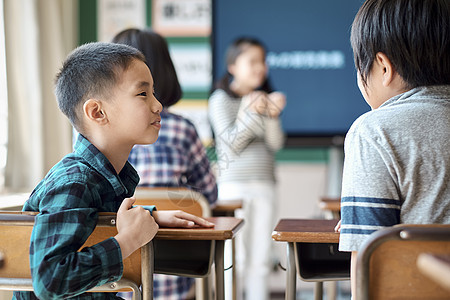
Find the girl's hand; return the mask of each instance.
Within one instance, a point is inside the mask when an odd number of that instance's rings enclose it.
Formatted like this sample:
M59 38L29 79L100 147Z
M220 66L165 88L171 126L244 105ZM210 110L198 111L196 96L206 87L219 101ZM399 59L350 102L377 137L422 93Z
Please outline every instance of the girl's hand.
M116 226L118 233L115 237L121 248L123 258L127 257L136 250L150 241L156 234L159 227L150 213L150 212L139 206L133 207L132 206L135 201L135 197L124 199L117 213L117 217Z
M242 104L246 110L257 113L262 115L266 115L267 106L268 98L266 93L261 91L254 91L243 97L242 102Z
M272 93L268 95L267 108L267 115L272 118L275 118L279 116L281 112L284 108L286 104L286 98L284 94L280 92L272 92Z
M197 225L204 227L214 227L214 224L209 222L204 219L180 210L165 210L167 211L161 210L163 211L154 211L153 216L156 222L162 227L172 227L191 228Z

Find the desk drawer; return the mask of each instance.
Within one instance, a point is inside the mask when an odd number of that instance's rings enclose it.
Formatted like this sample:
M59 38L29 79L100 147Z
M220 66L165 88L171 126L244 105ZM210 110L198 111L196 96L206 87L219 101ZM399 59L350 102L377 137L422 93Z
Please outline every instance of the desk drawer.
M338 251L338 243L295 243L296 265L300 278L305 281L318 281L341 280L346 280L350 279L350 268L351 252L342 252Z
M162 240L154 239L154 252L155 258L154 273L192 277L204 277L209 274L214 255L215 241L191 240Z

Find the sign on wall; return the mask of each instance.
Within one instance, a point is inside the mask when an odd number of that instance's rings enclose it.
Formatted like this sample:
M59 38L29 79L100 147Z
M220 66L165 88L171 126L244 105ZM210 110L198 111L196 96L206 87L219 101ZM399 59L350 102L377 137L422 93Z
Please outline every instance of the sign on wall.
M207 91L211 88L212 78L211 50L208 44L201 43L197 44L171 43L169 47L170 54L172 59L183 91L186 92L193 92L198 91L202 92Z
M98 40L100 41L109 42L119 32L125 29L134 27L141 28L146 27L146 9L145 0L97 0L98 10Z
M165 36L209 36L211 32L211 0L152 0L152 26L155 31Z

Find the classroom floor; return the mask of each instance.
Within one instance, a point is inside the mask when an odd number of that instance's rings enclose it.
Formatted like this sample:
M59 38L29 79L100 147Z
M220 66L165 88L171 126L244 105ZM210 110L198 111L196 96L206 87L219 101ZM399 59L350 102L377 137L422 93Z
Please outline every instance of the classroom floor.
M313 290L307 289L309 290L298 291L296 296L296 300L313 300L315 299ZM352 298L351 297L350 293L340 291L335 300L349 300ZM271 295L270 300L285 300L285 296L284 293L271 293ZM332 300L327 297L327 293L325 291L323 299Z
M279 269L271 273L270 281L271 285L271 300L284 300L285 298L284 292L286 275L285 271ZM297 293L296 300L314 300L314 283L301 281L300 279L297 279ZM330 283L325 283L324 288L324 295L323 299L330 300L351 300L350 287L350 282L348 281L337 282L337 295L336 299L329 299L327 296L327 289ZM10 300L12 296L12 292L0 291L0 300Z
M308 288L309 289L298 290L296 299L299 300L313 300L314 298L314 294L313 290ZM351 298L350 293L347 291L340 289L336 300L350 300ZM279 291L277 292L272 292L271 295L271 300L285 300L284 291ZM0 300L10 300L12 297L12 292L8 292L0 291ZM326 290L324 293L324 299L328 299L327 297Z

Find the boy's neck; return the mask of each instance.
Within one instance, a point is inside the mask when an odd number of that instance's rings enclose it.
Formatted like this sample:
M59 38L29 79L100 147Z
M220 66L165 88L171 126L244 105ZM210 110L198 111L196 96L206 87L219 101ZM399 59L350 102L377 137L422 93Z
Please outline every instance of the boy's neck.
M112 140L105 138L105 135L97 135L93 134L84 136L109 160L118 175L125 165L131 151L133 145L125 145L116 143Z

